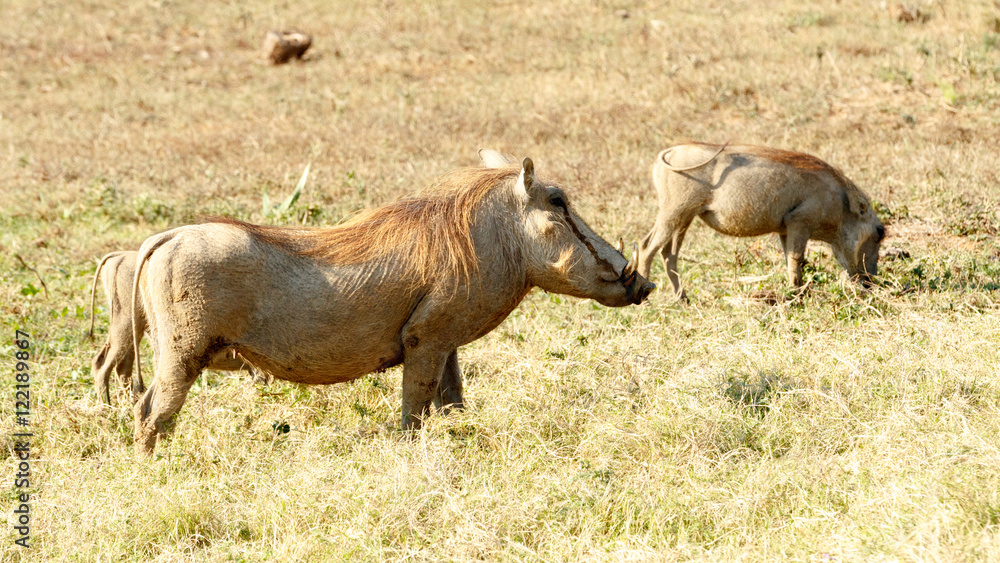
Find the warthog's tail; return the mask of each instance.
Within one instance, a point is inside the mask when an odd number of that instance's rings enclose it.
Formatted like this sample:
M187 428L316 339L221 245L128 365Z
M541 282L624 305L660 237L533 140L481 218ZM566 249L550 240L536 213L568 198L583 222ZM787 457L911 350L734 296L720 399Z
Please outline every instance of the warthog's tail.
M715 160L716 157L723 152L730 142L728 139L713 155L703 162L694 165L683 167L676 167L670 164L667 158L669 155L676 147L671 147L660 152L657 158L670 170L676 172L681 172L693 170L704 166Z
M146 239L141 246L138 253L132 289L131 306L133 341L136 368L133 373L132 386L133 391L141 388L142 383L141 364L141 357L139 352L140 334L136 316L139 285L143 266L155 250L176 236L178 228L159 234Z
M94 330L95 320L95 298L96 288L100 275L102 269L108 260L119 255L125 253L122 251L115 251L105 255L100 261L95 272L92 284L90 306L90 316L91 320L88 334L88 338L92 339ZM109 317L113 318L114 310L114 298L112 298L110 305L111 309L109 313Z

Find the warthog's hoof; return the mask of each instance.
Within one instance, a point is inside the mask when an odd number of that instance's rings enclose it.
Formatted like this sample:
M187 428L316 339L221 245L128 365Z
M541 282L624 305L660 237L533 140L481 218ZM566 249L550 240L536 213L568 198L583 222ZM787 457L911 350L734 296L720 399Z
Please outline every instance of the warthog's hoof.
M273 30L268 32L265 38L263 50L266 58L276 65L284 64L293 58L301 58L311 45L312 39L309 35L294 31L275 31Z
M151 431L145 430L141 432L136 432L135 437L135 451L138 456L150 456L154 453L158 440L158 434L155 430Z

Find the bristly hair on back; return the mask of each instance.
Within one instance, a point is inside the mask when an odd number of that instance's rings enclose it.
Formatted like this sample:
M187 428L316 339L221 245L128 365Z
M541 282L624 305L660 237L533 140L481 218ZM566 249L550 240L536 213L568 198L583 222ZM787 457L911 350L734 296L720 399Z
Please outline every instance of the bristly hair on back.
M507 180L517 177L518 168L489 169L485 168L466 168L450 172L431 185L413 195L383 206L364 211L342 224L327 228L307 228L263 226L224 217L207 217L206 222L234 225L261 241L295 255L313 258L330 264L349 265L388 259L397 260L414 284L422 285L437 280L466 281L477 272L478 264L471 230L475 210L492 191L508 184Z
M778 163L785 164L794 168L802 170L828 173L835 177L838 181L846 185L852 185L852 183L840 170L824 161L810 154L762 146L749 146L747 152L763 157Z
M814 156L809 154L768 147L756 146L751 146L749 152L779 163L785 164L801 170L827 173L834 177L844 188L848 196L851 208L860 214L865 212L871 205L869 198L855 183L845 176L841 170Z

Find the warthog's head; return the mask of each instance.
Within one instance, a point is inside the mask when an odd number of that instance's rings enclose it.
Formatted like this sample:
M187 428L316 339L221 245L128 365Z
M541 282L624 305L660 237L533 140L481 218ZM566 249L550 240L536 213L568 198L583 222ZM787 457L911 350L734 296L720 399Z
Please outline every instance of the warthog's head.
M546 291L595 300L606 306L618 307L641 303L656 286L636 272L636 256L629 262L622 254L621 243L617 250L590 229L588 225L574 213L563 189L536 179L532 161L526 157L521 164L521 170L513 190L516 203L520 208L528 282ZM514 163L507 157L493 150L483 149L479 155L487 166L493 168L509 167Z
M873 277L877 275L877 264L880 245L886 234L886 230L875 213L866 197L859 191L848 190L845 196L845 210L839 234L840 244L833 247L835 255L850 277L867 286L871 284Z

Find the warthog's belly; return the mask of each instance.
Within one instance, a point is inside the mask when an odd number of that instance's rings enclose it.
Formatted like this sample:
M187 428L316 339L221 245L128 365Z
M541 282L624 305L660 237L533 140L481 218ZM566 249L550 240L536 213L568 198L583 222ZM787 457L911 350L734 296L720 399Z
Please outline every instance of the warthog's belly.
M782 231L782 218L796 203L785 191L771 182L752 184L749 178L747 182L736 185L727 184L712 191L711 199L700 216L703 221L714 229L726 235L746 237Z
M764 209L757 209L751 205L745 208L725 208L717 210L711 209L701 214L701 219L718 232L731 236L744 237L751 237L781 231L781 222L773 220Z
M376 347L361 345L353 350L331 350L321 354L294 354L290 357L275 358L266 356L253 350L241 349L240 353L251 365L281 380L307 384L330 384L350 381L366 374L387 369L403 362L403 349L401 345L391 347L385 346Z

